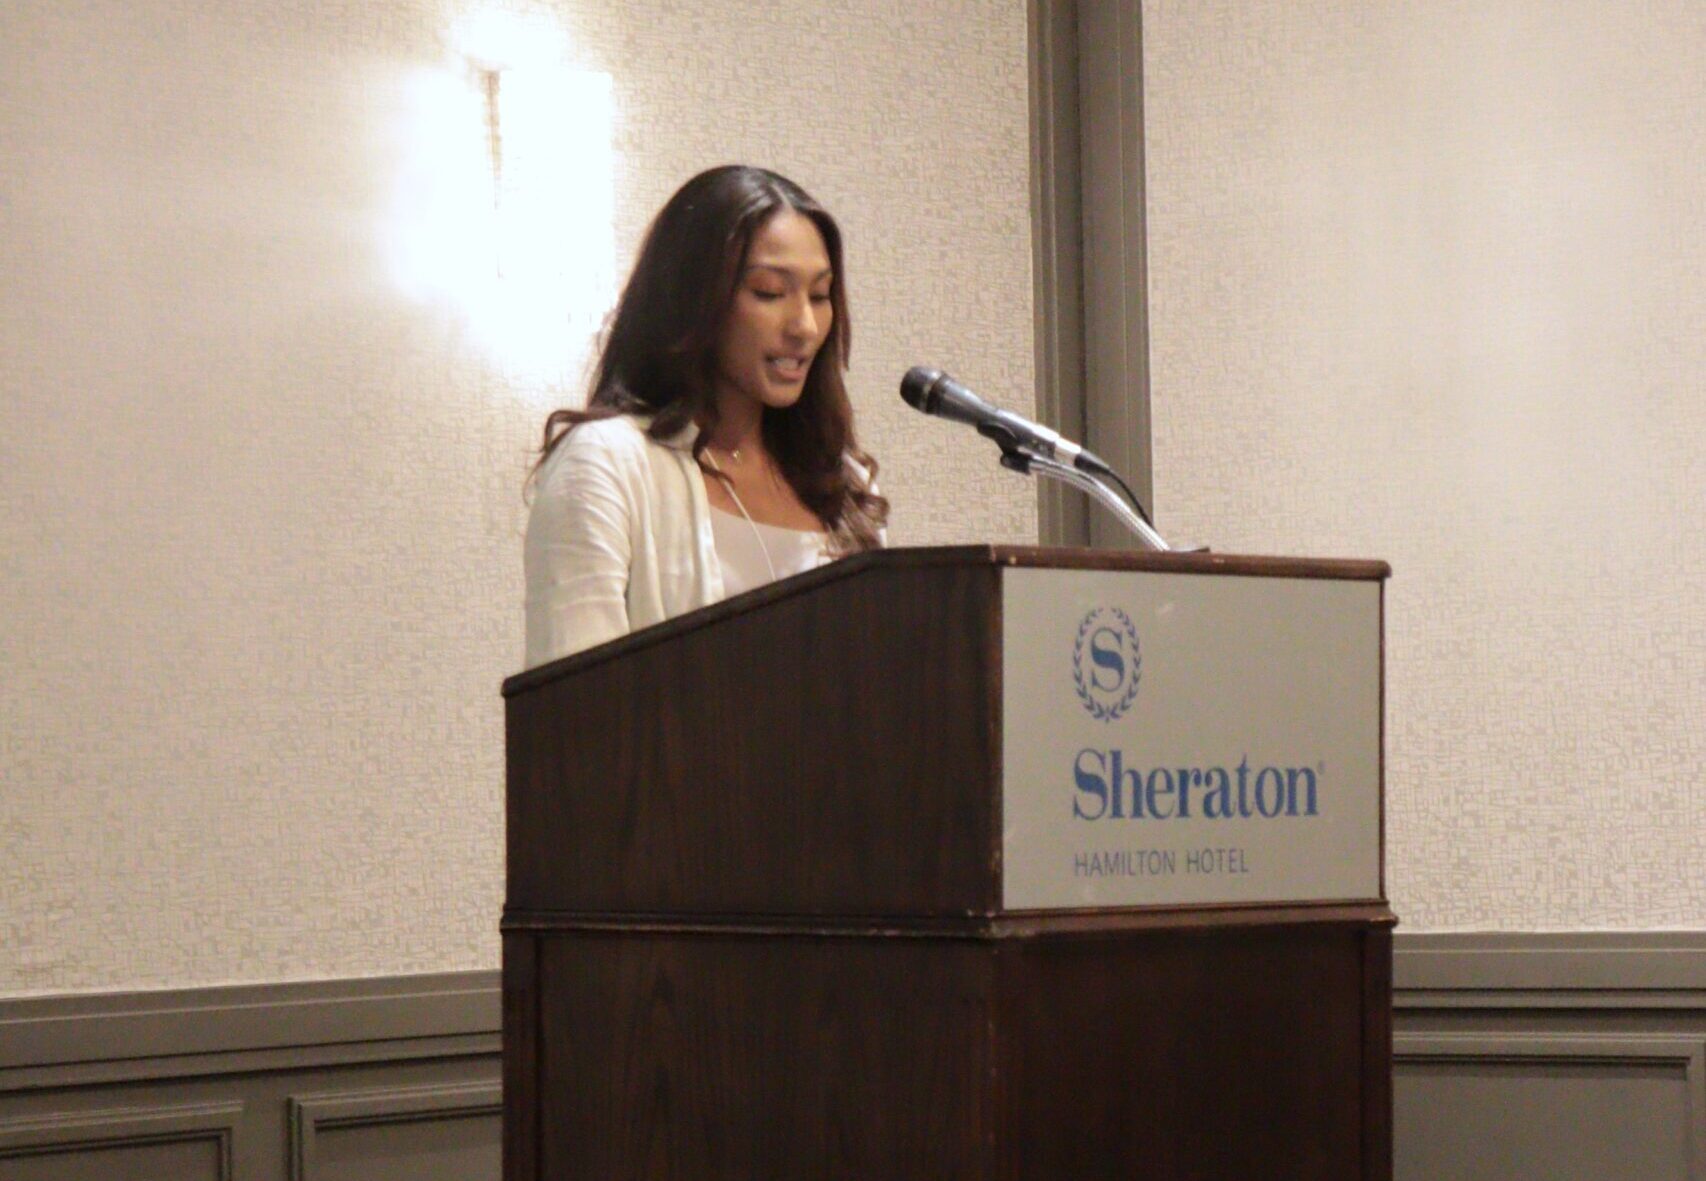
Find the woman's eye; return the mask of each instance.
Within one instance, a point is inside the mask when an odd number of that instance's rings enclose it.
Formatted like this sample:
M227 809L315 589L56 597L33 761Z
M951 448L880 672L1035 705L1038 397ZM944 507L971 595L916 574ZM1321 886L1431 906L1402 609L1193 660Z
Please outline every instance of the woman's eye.
M780 291L761 289L752 289L751 294L757 299L768 302L782 298L784 293Z
M824 293L813 293L811 297L812 303L822 304L826 304L830 302L830 294L826 292Z

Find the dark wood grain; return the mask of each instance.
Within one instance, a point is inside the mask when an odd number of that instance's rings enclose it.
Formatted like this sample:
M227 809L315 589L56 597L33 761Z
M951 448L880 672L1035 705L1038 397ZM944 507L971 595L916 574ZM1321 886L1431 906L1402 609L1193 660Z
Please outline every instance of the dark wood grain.
M1052 932L966 938L597 930L540 934L539 1177L559 1178L883 1177L888 1181L949 1177L1092 1181L1098 1178L1388 1178L1390 1037L1390 983L1369 967L1382 951L1357 922L1310 922L1252 930L1248 927Z
M993 751L996 570L987 565L932 569L903 565L870 569L864 578L826 581L632 651L620 660L588 663L509 699L508 901L514 909L694 913L957 913L992 910L996 897Z
M1145 931L1211 929L1230 931L1314 924L1388 926L1396 921L1386 904L1321 902L1280 905L1201 905L1115 909L1042 911L947 915L806 915L624 913L507 909L501 925L506 932L633 932L653 934L822 935L910 938L1011 939L1045 935L1061 939L1119 936Z
M540 1057L538 1004L542 995L538 983L538 937L530 933L506 933L503 938L502 994L504 1119L503 1124L503 1174L505 1181L529 1181L540 1176L538 1154L540 1142L538 1072Z
M989 1176L992 1126L986 1089L990 1038L987 964L977 943L935 941L588 934L549 938L542 957L542 1036L550 1050L542 1080L543 1132L539 1177L558 1179L652 1178L658 1181L767 1178L884 1179Z
M1009 1132L996 1176L1014 1181L1121 1179L1362 1178L1363 1134L1362 948L1356 928L1316 926L1255 931L1155 931L1127 939L1021 941L1002 944L998 1067L1009 1081L1002 1122Z
M1361 1010L1363 1021L1362 1076L1364 1087L1363 1136L1363 1177L1370 1181L1391 1181L1394 1168L1393 1134L1394 1122L1393 1063L1393 965L1392 926L1370 926L1362 935L1363 965L1363 992Z

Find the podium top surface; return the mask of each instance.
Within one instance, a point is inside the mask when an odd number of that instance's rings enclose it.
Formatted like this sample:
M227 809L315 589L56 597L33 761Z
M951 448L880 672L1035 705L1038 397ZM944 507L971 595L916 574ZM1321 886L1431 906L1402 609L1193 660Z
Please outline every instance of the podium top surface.
M1037 568L1351 581L1382 581L1391 576L1390 565L1383 560L1226 554L1209 552L1136 552L1078 548L992 545L896 547L854 555L744 593L575 654L512 675L503 682L502 693L507 698L562 677L732 616L829 583L858 577L871 570L929 567Z

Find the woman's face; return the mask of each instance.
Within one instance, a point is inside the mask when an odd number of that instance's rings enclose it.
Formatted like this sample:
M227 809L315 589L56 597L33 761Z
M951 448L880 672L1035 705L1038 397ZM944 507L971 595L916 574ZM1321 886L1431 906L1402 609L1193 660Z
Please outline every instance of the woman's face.
M719 399L727 406L729 399L744 399L775 410L791 406L799 399L813 359L829 334L833 315L830 294L834 278L824 240L812 219L786 208L773 215L757 229L749 245L734 299L722 328L717 351Z

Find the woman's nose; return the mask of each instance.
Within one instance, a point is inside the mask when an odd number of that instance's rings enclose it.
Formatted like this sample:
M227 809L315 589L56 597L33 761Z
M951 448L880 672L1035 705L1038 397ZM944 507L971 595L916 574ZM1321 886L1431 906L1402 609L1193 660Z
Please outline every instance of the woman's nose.
M804 296L791 301L789 328L796 335L807 338L817 335L818 329L817 313L809 296Z

